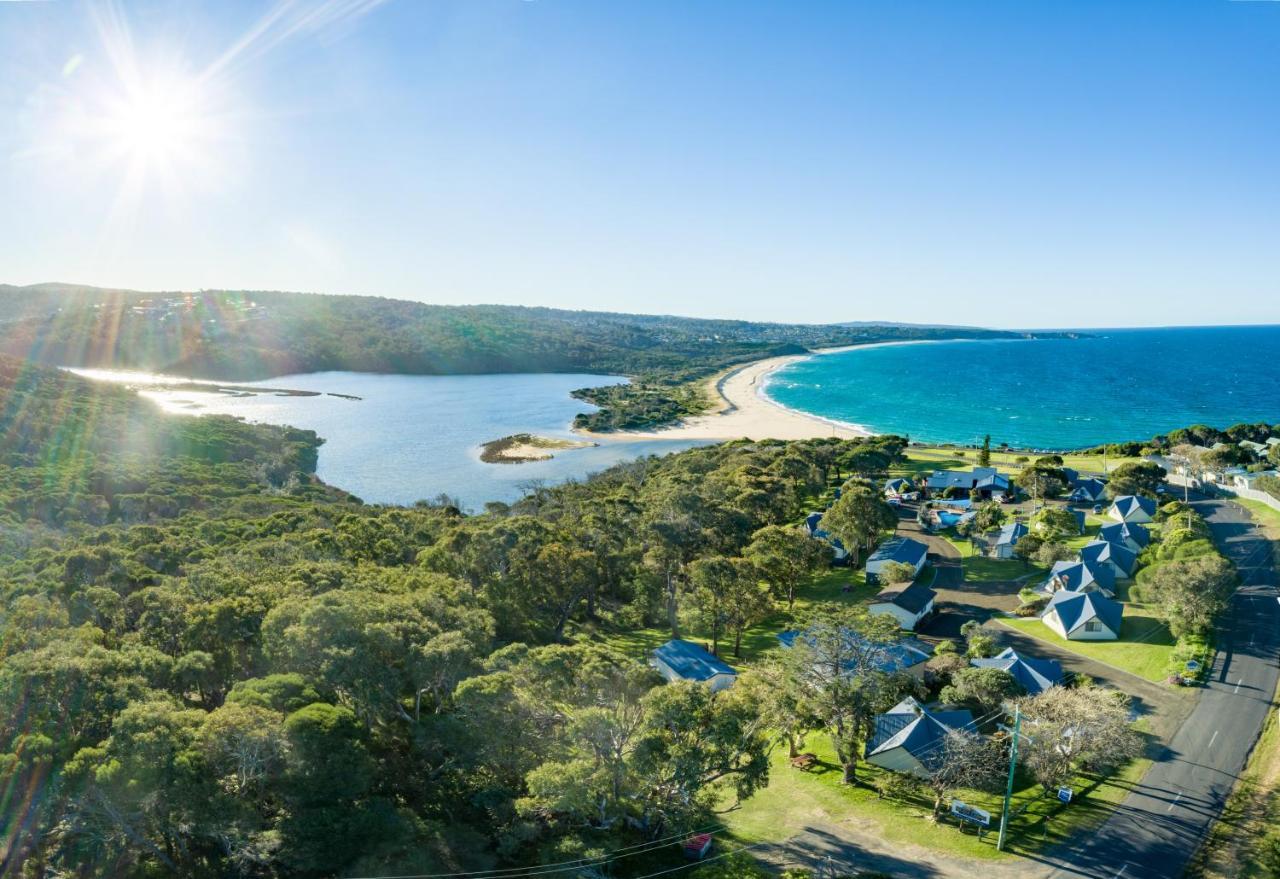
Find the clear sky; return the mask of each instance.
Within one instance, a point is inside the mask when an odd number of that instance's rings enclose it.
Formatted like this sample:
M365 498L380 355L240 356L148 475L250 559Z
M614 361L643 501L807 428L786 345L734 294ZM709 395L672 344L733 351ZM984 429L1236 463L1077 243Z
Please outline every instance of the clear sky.
M377 294L445 303L494 302L789 321L893 320L1032 327L1280 322L1280 2L1071 0L839 0L276 0L110 4L0 0L0 282L66 281L147 289L241 288Z

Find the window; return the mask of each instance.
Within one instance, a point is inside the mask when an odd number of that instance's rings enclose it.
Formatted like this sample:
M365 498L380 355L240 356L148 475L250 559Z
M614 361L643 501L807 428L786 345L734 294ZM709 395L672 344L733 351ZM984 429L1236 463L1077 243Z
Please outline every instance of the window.
M1085 623L1085 632L1098 632L1102 630L1102 626L1100 622L1096 620L1091 620Z

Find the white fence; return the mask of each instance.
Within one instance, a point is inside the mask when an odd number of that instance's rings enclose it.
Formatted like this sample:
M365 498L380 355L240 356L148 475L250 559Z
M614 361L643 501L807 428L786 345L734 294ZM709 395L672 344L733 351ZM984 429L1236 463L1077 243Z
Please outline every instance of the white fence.
M1195 479L1191 479L1170 471L1167 475L1167 481L1172 485L1182 486L1188 483L1190 488L1208 494L1224 494L1258 501L1280 512L1280 500L1267 493L1251 489L1212 483L1201 482Z

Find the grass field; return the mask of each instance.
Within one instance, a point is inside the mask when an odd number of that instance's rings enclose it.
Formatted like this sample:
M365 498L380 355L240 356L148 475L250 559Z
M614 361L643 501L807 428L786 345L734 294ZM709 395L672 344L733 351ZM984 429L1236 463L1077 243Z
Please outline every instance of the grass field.
M955 534L954 530L949 529L939 534L956 548L960 555L966 581L979 583L1002 582L1025 580L1032 582L1047 576L1047 568L1034 564L1028 565L1020 560L1002 560L981 555L968 540Z
M911 447L907 452L910 468L915 472L929 472L934 469L970 470L977 465L978 450L974 449L957 449L941 447ZM1063 454L1064 466L1084 473L1101 473L1103 466L1102 456ZM1038 456L1032 453L1018 452L1005 452L993 450L991 454L991 466L1017 472L1023 465L1016 460L1024 456L1034 460ZM1119 458L1107 457L1105 463L1108 473L1123 463L1140 461L1140 458Z
M997 618L1000 623L1039 640L1129 672L1154 682L1159 682L1165 679L1173 655L1175 640L1164 623L1150 610L1141 605L1127 604L1125 608L1120 641L1069 641L1060 637L1038 619L1009 617Z
M935 823L930 819L932 803L928 795L905 801L878 798L873 782L884 771L860 762L857 785L844 785L833 752L825 736L811 736L805 747L824 761L818 769L805 772L790 767L784 749L778 749L772 757L770 785L722 818L732 835L744 844L791 837L813 823L873 822L877 827L867 830L889 842L908 843L960 856L989 860L1036 852L1100 824L1149 767L1147 759L1136 761L1107 779L1083 775L1075 781L1073 803L1065 806L1043 795L1039 786L1020 771L1016 777L1008 844L1004 853L996 851L996 828L1003 794L961 790L957 795L961 800L993 813L992 831L979 840L971 828L962 831L952 822Z

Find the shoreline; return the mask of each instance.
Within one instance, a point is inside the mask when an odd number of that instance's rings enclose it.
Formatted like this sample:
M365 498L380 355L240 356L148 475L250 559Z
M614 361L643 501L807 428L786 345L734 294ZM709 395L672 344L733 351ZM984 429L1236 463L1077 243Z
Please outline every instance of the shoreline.
M718 408L708 413L691 417L670 426L647 431L617 431L605 433L577 430L573 433L599 440L708 440L727 441L739 439L762 440L766 439L795 440L834 437L844 439L872 436L873 432L860 425L836 421L789 408L769 398L765 392L767 381L774 372L790 364L823 355L895 345L930 344L934 340L904 340L819 349L803 354L766 358L741 365L711 377L706 384L708 392L719 399Z

